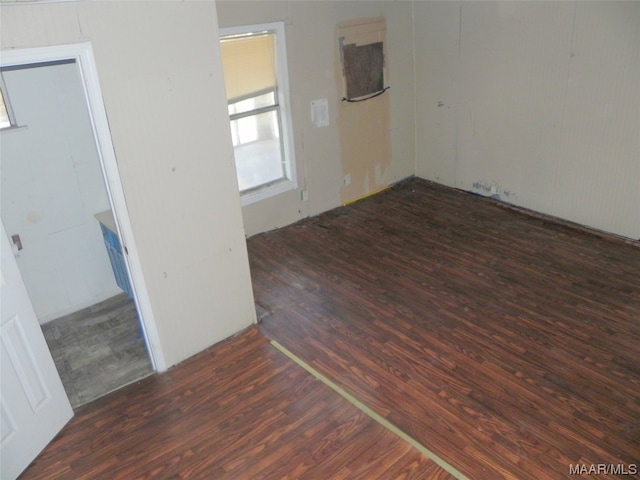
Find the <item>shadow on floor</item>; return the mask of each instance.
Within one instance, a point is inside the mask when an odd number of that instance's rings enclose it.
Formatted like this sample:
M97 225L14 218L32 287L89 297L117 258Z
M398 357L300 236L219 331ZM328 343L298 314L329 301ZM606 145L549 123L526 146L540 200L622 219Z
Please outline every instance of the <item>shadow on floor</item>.
M142 335L134 302L125 294L121 294L100 303L42 325L42 329L63 384L73 409L83 405L125 385L132 383L153 373L151 362Z

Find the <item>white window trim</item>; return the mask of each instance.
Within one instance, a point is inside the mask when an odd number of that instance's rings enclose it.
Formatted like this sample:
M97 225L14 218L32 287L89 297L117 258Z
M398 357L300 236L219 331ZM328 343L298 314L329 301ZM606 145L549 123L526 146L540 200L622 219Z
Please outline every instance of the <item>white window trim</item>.
M16 120L11 103L10 98L9 100L6 87L1 71L0 74L0 89L2 93L2 97L5 109L8 117L9 125L1 128L0 129L3 133L8 131L15 130L20 128Z
M219 29L220 37L270 30L276 32L276 66L278 102L280 110L282 143L286 161L285 166L286 179L257 189L242 193L240 199L243 207L298 188L292 125L291 106L289 92L288 70L286 50L285 28L283 22L268 23L230 27L223 27Z

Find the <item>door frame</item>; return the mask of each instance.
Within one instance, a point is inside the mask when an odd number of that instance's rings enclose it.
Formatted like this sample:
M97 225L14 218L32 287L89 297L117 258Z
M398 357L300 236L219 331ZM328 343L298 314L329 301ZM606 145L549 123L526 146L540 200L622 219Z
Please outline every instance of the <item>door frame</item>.
M84 43L8 50L1 50L0 67L18 66L30 64L74 60L78 65L94 139L107 192L121 242L126 248L125 262L134 294L134 300L137 308L144 337L154 370L160 372L166 371L167 367L162 350L140 261L127 207L108 122L91 42Z

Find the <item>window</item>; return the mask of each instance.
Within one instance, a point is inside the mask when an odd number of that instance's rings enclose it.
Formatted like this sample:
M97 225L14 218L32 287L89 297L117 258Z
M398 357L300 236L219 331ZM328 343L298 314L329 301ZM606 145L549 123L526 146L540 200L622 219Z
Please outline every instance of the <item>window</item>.
M6 95L6 90L3 79L0 74L0 129L6 129L11 128L16 126L16 124L10 104L8 103L8 99Z
M242 204L246 205L297 187L288 98L288 86L284 37L284 25L279 23L221 29L221 51L238 183L241 194Z

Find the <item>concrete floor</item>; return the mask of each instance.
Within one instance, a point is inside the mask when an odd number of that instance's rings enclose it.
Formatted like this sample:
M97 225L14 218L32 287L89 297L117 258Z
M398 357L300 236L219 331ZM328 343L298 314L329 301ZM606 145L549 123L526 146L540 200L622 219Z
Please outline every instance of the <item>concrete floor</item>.
M42 329L71 404L74 409L121 387L134 382L153 373L151 362L142 335L134 302L124 293L98 304L52 321L42 325Z

